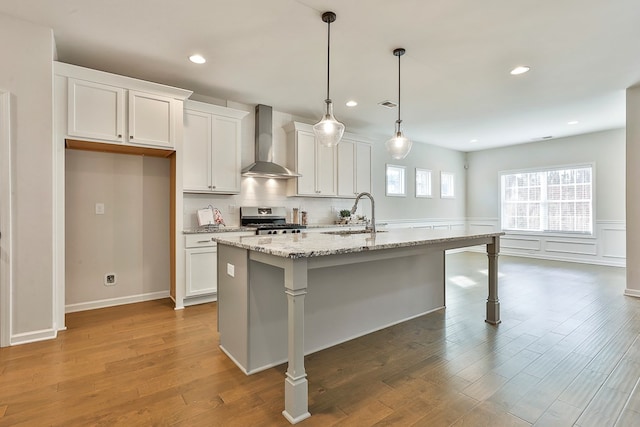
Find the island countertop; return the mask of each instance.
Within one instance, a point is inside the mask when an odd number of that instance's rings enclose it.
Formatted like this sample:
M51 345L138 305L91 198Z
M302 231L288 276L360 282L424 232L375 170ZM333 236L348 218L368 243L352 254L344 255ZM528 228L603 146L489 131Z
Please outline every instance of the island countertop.
M278 235L237 237L215 236L214 240L219 243L285 258L295 259L342 254L425 245L461 242L467 242L471 239L484 239L504 235L504 232L479 233L466 230L397 229L385 231L378 231L375 235L371 233L341 234L317 233L282 234Z

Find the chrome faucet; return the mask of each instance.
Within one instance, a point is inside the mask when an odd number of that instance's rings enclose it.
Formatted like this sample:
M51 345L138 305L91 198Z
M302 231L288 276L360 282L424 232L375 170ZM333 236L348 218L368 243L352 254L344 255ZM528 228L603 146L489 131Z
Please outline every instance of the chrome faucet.
M371 203L371 210L372 214L371 225L367 224L365 228L367 230L369 230L374 233L376 232L375 209L375 204L373 196L367 192L362 192L357 195L354 205L351 209L351 216L356 212L359 200L364 196L366 196L370 199Z

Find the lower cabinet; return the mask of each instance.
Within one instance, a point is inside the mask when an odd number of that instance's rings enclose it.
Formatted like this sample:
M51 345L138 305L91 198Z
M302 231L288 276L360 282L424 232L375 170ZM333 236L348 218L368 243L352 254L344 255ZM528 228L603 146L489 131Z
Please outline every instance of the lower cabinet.
M212 246L199 248L189 248L185 250L186 256L186 278L185 276L186 290L185 295L188 297L217 292L217 246L214 242Z
M234 232L222 232L189 234L185 235L185 280L184 305L189 305L212 301L216 301L217 293L217 244L213 239L216 234L222 233L226 236L231 237L251 236L256 234L252 231Z

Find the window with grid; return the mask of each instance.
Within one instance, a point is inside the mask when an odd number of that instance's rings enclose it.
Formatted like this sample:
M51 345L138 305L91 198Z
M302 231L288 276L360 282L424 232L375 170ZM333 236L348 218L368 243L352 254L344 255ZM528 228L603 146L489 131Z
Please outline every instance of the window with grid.
M535 171L511 172L501 173L501 194L502 230L580 233L591 234L593 227L593 175L592 166L568 167Z

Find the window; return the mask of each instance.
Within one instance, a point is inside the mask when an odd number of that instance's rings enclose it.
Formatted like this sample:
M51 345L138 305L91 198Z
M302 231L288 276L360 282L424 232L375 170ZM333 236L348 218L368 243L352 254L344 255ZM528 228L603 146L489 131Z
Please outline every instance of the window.
M432 197L431 172L430 170L415 168L415 197Z
M441 198L454 198L455 196L454 187L455 189L454 182L454 174L447 172L441 172Z
M386 167L386 196L405 196L406 194L405 171L406 167L402 166L391 165L387 164Z
M591 234L593 227L593 205L592 188L593 176L592 165L534 171L510 172L501 174L501 182L502 230L509 230L580 233Z

